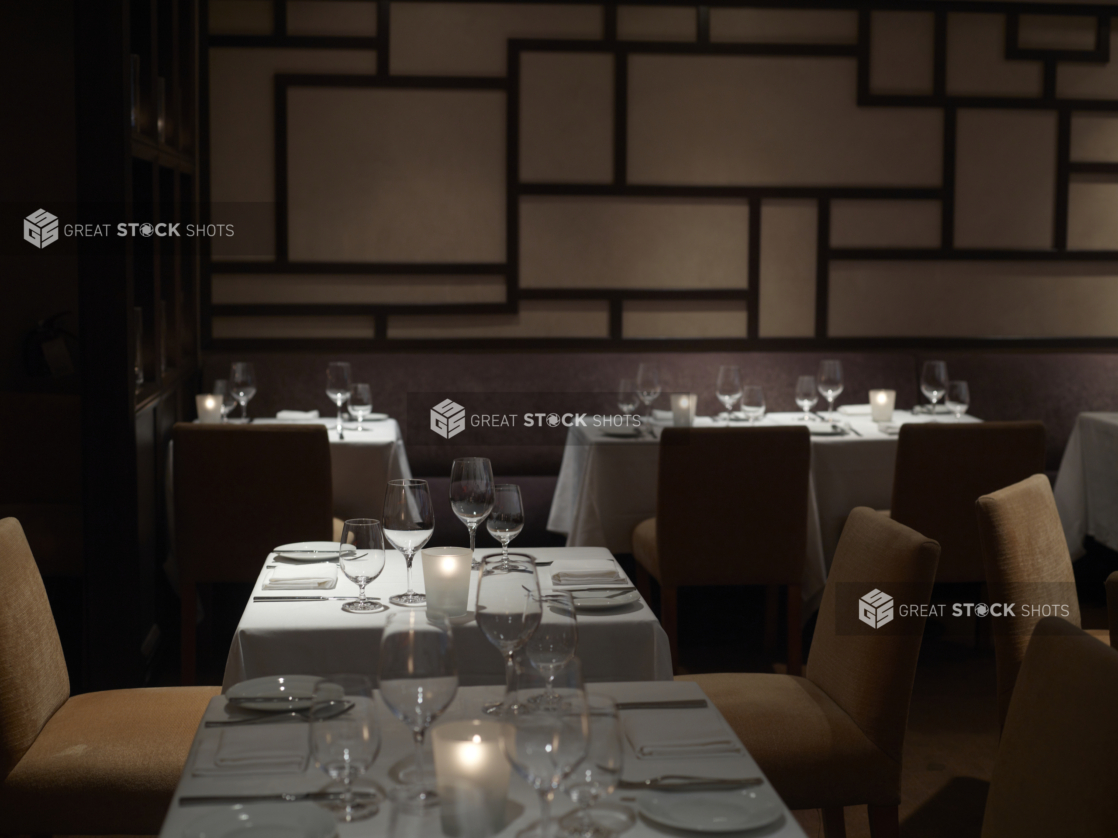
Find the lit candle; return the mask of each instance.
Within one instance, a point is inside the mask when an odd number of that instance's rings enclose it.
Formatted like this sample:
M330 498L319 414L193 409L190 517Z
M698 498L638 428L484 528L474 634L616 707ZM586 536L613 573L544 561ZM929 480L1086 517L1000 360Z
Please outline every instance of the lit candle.
M671 400L673 419L673 425L676 427L691 427L694 421L696 403L697 399L695 394L687 393L671 394Z
M896 393L894 390L882 389L870 390L869 396L872 420L876 422L891 422L894 410Z
M220 395L206 394L200 394L196 396L196 405L199 421L202 423L220 423L222 420L222 398Z
M468 720L448 723L432 729L432 739L443 832L447 835L477 838L497 834L504 826L511 766L500 748L501 725L490 721Z
M462 616L466 613L470 584L471 552L468 548L454 547L437 547L422 549L422 562L427 611L450 617Z

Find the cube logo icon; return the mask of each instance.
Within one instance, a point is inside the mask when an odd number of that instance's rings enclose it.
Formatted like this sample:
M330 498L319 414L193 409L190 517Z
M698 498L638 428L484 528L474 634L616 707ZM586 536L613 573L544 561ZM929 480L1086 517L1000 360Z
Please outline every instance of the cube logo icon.
M879 589L874 589L859 600L858 607L858 615L860 620L873 628L880 628L894 619L894 601L892 597Z
M24 239L41 250L59 239L58 229L59 225L58 218L44 209L40 209L24 219Z
M465 408L448 398L432 408L430 414L431 422L430 426L432 431L447 439L456 435L465 429Z

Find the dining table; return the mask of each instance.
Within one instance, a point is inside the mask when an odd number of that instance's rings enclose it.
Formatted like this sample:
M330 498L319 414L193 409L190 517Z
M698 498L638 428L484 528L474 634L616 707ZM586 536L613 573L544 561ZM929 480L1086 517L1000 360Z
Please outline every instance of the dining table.
M1084 538L1089 536L1112 550L1118 550L1118 484L1115 479L1118 468L1118 412L1083 412L1078 415L1062 457L1053 490L1070 555L1073 561L1085 555Z
M366 587L366 594L388 606L384 612L355 614L342 611L343 602L357 598L358 586L337 569L337 562L301 563L308 575L335 575L337 584L331 588L268 590L274 572L293 573L292 563L278 558L274 552L265 561L234 635L227 660L223 688L257 677L286 674L325 675L338 672L354 672L376 677L380 637L390 615L409 608L388 603L388 598L407 589L405 559L398 551L386 550L385 566L380 576ZM634 590L626 596L631 602L602 610L577 610L578 648L586 681L637 681L672 680L673 668L667 636L647 603ZM505 659L483 634L475 621L478 571L472 570L466 615L451 619L463 685L505 684ZM582 572L617 572L619 582L595 587L623 591L634 587L609 551L600 547L521 549L535 560L542 595L556 590L552 575L563 570ZM411 572L414 590L424 592L422 560L417 552ZM478 549L478 558L500 555L498 551Z
M670 775L730 779L753 778L755 786L714 791L617 788L603 800L604 805L633 818L633 826L623 833L629 838L678 836L718 826L717 810L742 811L769 824L741 833L756 838L806 838L796 819L765 778L761 769L698 685L691 682L620 682L588 684L587 692L610 696L618 702L689 702L691 707L657 707L620 710L623 754L622 778L626 785ZM290 835L298 837L297 823L315 803L298 799L305 794L321 793L329 779L314 763L307 722L300 720L226 727L212 725L245 717L245 711L230 705L224 695L210 700L160 832L162 838L194 838L222 833L212 823L245 816L269 799L293 798L278 804ZM412 731L394 718L378 696L373 698L381 745L370 771L356 783L358 789L383 796L379 811L368 820L337 824L337 837L438 838L444 834L438 806L421 815L408 814L391 793L402 770L410 764L414 750ZM503 828L493 834L511 838L539 818L539 801L528 783L513 771L509 784ZM435 727L453 721L481 718L483 705L501 697L499 686L463 686ZM648 756L649 738L696 745L665 757L663 748ZM557 792L552 814L560 819L574 806L562 791Z

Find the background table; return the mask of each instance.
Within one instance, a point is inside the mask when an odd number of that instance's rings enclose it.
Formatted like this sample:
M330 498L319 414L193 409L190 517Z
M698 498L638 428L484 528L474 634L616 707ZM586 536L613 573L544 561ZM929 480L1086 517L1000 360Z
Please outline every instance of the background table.
M376 614L351 614L341 611L342 602L337 600L276 603L254 603L250 599L233 638L223 682L225 688L247 679L265 675L296 674L325 675L340 672L361 672L375 677L381 633L389 615L404 608L389 605L389 610ZM608 612L578 613L579 652L586 681L671 680L673 671L667 636L644 600ZM504 658L471 620L453 627L461 681L465 685L505 684ZM542 593L549 593L551 573L562 569L565 562L580 559L601 559L613 562L613 556L603 548L540 548L527 551L541 561L554 560L554 564L539 568ZM384 600L406 589L404 557L396 551L388 551L385 570L367 589L367 595ZM261 591L266 570L262 570L253 595L357 595L357 586L340 573L337 588L332 591ZM417 554L412 571L415 590L423 591L422 563ZM476 604L477 571L472 572L468 610L473 612ZM479 550L480 555L492 555L493 550Z
M160 833L165 838L179 838L189 823L214 811L216 807L179 805L181 796L293 793L317 791L327 785L326 775L311 765L302 773L250 776L194 777L191 770L201 742L219 737L220 729L199 727L185 770ZM623 777L629 780L641 780L665 774L686 774L716 777L759 776L763 774L749 753L705 759L636 759L627 741ZM392 717L378 697L376 703L382 738L381 750L369 776L388 790L395 784L389 778L389 769L414 753L410 731ZM591 686L590 691L609 695L620 701L681 699L704 696L697 684L686 682L659 683L610 683ZM537 795L514 771L510 784L511 809L519 815L498 834L510 838L539 818ZM501 697L498 687L462 687L441 722L479 717L484 703ZM389 836L392 804L386 804L374 818L353 824L339 824L338 835L342 838L353 836ZM748 832L752 838L806 838L794 816L785 807L782 819L768 827ZM682 833L661 829L639 817L634 828L625 833L626 838L651 838ZM718 712L712 706L707 710L663 710L666 725L685 725L689 714ZM223 697L212 699L204 718L208 720L228 718ZM553 814L560 818L573 807L565 795L557 794ZM422 833L430 838L442 838L438 815L434 815L431 829ZM608 800L634 797L641 792L617 791ZM728 726L727 734L736 740Z
M1069 551L1073 560L1084 555L1083 540L1088 534L1112 550L1118 550L1118 413L1087 412L1079 414L1068 441L1057 475L1054 492Z

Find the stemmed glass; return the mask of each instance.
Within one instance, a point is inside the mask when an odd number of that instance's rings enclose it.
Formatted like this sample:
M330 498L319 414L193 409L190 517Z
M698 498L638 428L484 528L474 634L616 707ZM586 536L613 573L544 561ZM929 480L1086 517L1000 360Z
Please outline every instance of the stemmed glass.
M434 779L425 769L423 748L426 731L451 703L459 686L452 631L444 620L430 618L423 611L395 612L389 617L381 639L378 673L380 693L389 710L412 730L415 746L415 762L411 772L403 772L405 803L411 808L420 809L439 804Z
M934 419L936 402L946 394L948 383L948 376L946 363L942 361L926 361L923 366L921 378L921 390L931 403L930 412Z
M562 819L561 825L569 831L565 834L584 838L611 838L618 830L596 824L590 810L603 798L615 790L623 770L624 749L618 711L615 701L610 697L587 694L590 737L589 750L586 758L576 768L564 785L564 789L578 808ZM611 812L614 820L623 816L619 807ZM632 825L632 814L627 812L624 818Z
M353 787L354 779L365 774L373 764L380 748L380 732L377 726L370 679L361 675L334 675L319 681L314 690L309 718L311 750L315 765L322 770L333 780L342 784L341 798L327 800L323 805L333 811L338 821L349 822L365 819L377 813L380 795L376 793L357 794ZM346 710L343 705L352 705Z
M492 512L495 500L494 480L491 462L486 458L458 458L453 461L449 490L452 511L467 527L469 533L471 557L474 553L477 526ZM478 569L481 563L473 557L471 569Z
M404 555L407 569L407 593L392 596L389 600L393 604L410 607L424 606L426 602L426 595L413 591L411 573L414 556L431 538L434 528L434 516L428 484L424 480L401 479L388 481L383 506L382 522L385 538Z
M742 410L751 425L756 421L763 418L766 408L764 396L762 387L755 385L748 385L743 388L742 395Z
M356 383L351 386L349 402L349 410L357 419L355 431L362 431L362 419L372 414L373 408L371 389L367 383Z
M347 362L329 362L327 370L327 377L326 392L328 396L338 407L337 430L339 437L343 437L342 408L351 395L351 365Z
M221 410L222 422L226 423L229 414L237 404L236 400L230 392L227 379L219 379L214 382L212 393L222 397Z
M822 360L816 378L818 391L828 402L831 420L835 421L834 400L844 391L842 363L837 360Z
M561 700L561 708L554 711L536 710L515 714L502 737L502 748L512 766L539 795L541 819L533 826L519 833L517 838L551 838L555 831L550 812L555 793L576 768L587 756L590 744L590 719L578 659L574 658L558 671L554 678L554 687ZM543 684L534 684L522 691L529 702L535 694L543 693Z
M627 416L632 414L636 409L640 402L640 398L637 393L635 382L631 379L622 379L619 384L618 397L618 406L622 413Z
M948 382L945 404L953 413L957 422L961 422L962 415L966 413L969 407L970 398L968 385L966 381L957 380Z
M241 418L247 422L247 404L253 398L257 391L255 375L253 364L249 362L233 362L229 382L230 390L236 402L240 404L242 409Z
M499 484L494 487L494 503L486 523L488 533L502 545L502 560L506 565L509 560L509 544L522 531L524 524L524 512L519 486L512 484Z
M362 518L346 520L343 526L339 550L339 565L345 576L359 586L359 599L342 604L342 610L349 613L375 613L387 610L387 606L377 601L367 599L365 591L367 584L379 577L385 567L384 539L380 520Z
M636 383L636 390L639 397L646 407L651 411L651 406L661 392L661 385L657 365L649 363L643 363L639 365Z
M813 421L811 410L818 401L818 393L814 376L798 376L795 393L795 403L804 411L800 421Z
M573 597L570 592L556 592L541 597L542 610L540 623L526 645L526 654L531 664L546 678L545 693L538 697L536 705L542 709L555 709L559 706L560 700L553 687L554 676L575 656L578 638L577 622Z
M495 557L484 560L479 576L476 603L476 620L483 634L506 658L506 694L505 701L486 707L485 713L502 715L518 710L515 693L516 683L515 653L527 643L540 624L542 611L539 583L534 562L529 558L505 560Z
M728 366L724 365L719 367L716 386L716 396L725 408L728 422L732 416L734 404L742 397L743 390L739 366Z

